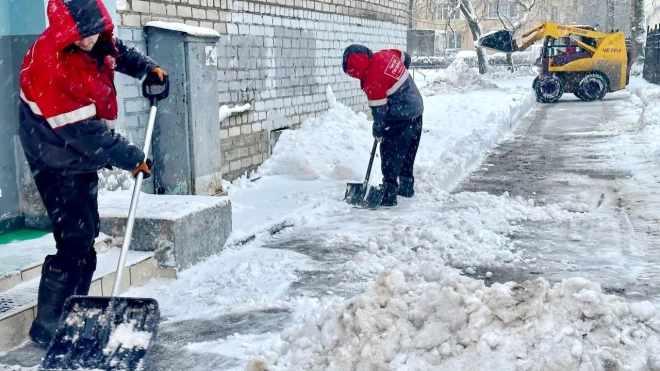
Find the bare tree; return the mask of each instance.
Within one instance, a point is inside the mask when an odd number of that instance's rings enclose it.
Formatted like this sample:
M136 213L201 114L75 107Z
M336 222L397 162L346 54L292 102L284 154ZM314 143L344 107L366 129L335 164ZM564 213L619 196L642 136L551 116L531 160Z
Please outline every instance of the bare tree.
M646 22L645 15L644 0L631 0L631 57L633 61L639 57L644 57L644 50L646 31Z
M646 12L645 16L646 24L652 27L656 26L660 18L660 0L645 0L645 3L651 5L646 7L651 11Z
M513 1L509 0L487 0L489 6L493 8L504 28L513 34L527 24L528 21L532 12L542 8L541 5L545 5L546 0L517 0ZM506 57L508 65L513 69L513 61L511 53L507 53ZM511 6L517 7L518 11L514 12L509 11Z
M482 28L479 22L479 19L476 14L471 0L454 0L467 21L468 26L472 34L476 49L479 73L482 74L486 74L488 69L487 64L487 55L485 49L478 45L478 41L481 37L483 33Z

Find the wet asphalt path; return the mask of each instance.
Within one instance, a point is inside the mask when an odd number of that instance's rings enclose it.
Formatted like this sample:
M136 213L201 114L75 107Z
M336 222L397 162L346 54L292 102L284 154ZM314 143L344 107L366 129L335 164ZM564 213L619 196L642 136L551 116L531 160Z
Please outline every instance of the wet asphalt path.
M466 178L453 192L485 192L499 196L507 190L510 195L534 200L537 205L570 202L586 205L592 218L575 222L560 223L527 221L521 223L522 231L516 235L510 236L531 260L514 269L495 270L485 267L477 270L477 277L490 270L493 274L492 282L520 281L542 277L554 283L568 277L580 276L600 283L604 291L625 296L631 300L649 300L660 307L660 240L657 227L660 214L660 190L656 182L648 182L641 188L627 166L616 167L608 164L615 160L614 156L626 156L626 160L637 168L644 169L647 175L660 176L660 165L627 153L624 147L612 152L603 144L623 142L619 136L624 135L634 141L639 129L630 123L622 124L616 117L621 114L622 102L629 99L628 93L608 94L603 102L584 102L567 97L555 104L538 104L514 132L514 138L501 144L484 162L483 167Z

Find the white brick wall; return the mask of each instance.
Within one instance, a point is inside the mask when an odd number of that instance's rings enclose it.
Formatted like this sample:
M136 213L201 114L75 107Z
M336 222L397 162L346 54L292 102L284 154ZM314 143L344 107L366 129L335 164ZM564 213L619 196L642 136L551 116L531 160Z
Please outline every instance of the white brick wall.
M327 109L325 94L326 86L330 85L339 101L357 110L367 111L366 100L359 87L359 82L346 76L341 69L341 60L344 48L353 43L361 43L375 50L386 48L405 48L408 0L207 0L126 0L126 6L119 10L120 26L138 28L130 33L136 43L144 42L139 28L151 20L176 22L216 29L222 34L218 47L218 104L241 104L249 101L254 109L250 112L223 120L220 127L224 179L234 179L259 166L269 156L269 150L279 135L278 128L295 128L307 118L316 116ZM123 108L127 124L124 130L137 139L140 132L132 129L141 125L146 115L135 101L135 96L140 92L123 85L118 90L127 89Z

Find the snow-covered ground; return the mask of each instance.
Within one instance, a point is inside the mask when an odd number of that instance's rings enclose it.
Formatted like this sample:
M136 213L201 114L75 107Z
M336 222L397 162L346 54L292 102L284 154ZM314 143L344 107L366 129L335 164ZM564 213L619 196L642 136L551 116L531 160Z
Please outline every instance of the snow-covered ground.
M453 195L448 193L459 180L479 165L489 151L508 135L534 102L530 87L532 77L482 79L473 71L458 64L445 71L417 78L425 96L424 132L415 167L416 197L402 200L396 208L371 211L353 209L341 201L346 182L361 182L372 142L369 120L334 101L331 90L327 90L331 108L323 116L305 121L300 129L283 133L271 158L253 175L260 180L240 179L227 187L234 206L235 242L250 233L264 231L252 243L230 245L224 253L182 273L177 282L155 281L128 294L138 296L155 294L168 321L218 316L226 313L282 308L292 311L297 323L279 333L237 334L212 341L187 344L188 350L245 359L245 370L633 370L660 369L659 320L654 306L647 302L629 303L617 296L603 294L598 284L575 276L554 286L543 280L485 286L484 281L462 276L457 268L519 264L526 258L504 236L516 230L516 220L574 220L582 217L571 204L536 206L534 201L500 195L465 193ZM297 272L313 269L315 262L306 255L284 249L262 248L269 237L267 229L278 223L296 228L335 228L334 243L359 243L367 247L344 263L342 268L360 277L378 277L366 284L366 291L352 298L336 295L290 296L288 287L298 279ZM648 94L648 87L637 80L633 87ZM380 176L377 163L371 181L378 184Z
M534 103L530 87L532 76L482 79L473 71L457 64L447 71L427 72L427 77L415 76L425 96L424 132L415 168L416 196L410 200L402 199L396 208L372 212L350 208L341 201L346 182L361 182L371 146L370 121L335 102L328 90L331 107L323 116L306 121L299 130L283 133L271 158L253 175L260 180L241 179L227 187L234 206L235 242L249 232L265 231L250 243L231 247L217 257L183 273L176 283L154 282L130 293L137 296L156 293L164 314L172 321L250 310L284 308L292 311L298 323L279 333L237 334L213 341L188 344L188 350L245 359L247 370L552 370L660 369L658 333L660 326L654 306L647 302L627 303L622 297L603 294L599 285L576 276L552 287L544 280L492 285L461 275L457 268L519 264L524 258L505 236L516 229L516 220L574 220L582 217L574 204L535 206L534 200L475 193L447 194L459 180L480 164L491 148L504 139ZM277 222L295 228L335 228L334 243L363 243L366 247L342 265L360 277L376 277L362 294L348 298L330 294L317 297L289 296L288 286L298 279L297 272L313 269L314 262L304 254L261 247L270 238L266 230ZM380 177L377 164L371 180L377 184Z
M517 230L517 220L569 221L582 219L580 205L567 203L539 206L532 200L481 193L448 193L467 174L479 166L490 150L510 134L517 122L536 103L530 88L532 76L506 77L500 74L484 78L457 63L447 70L415 76L425 97L424 131L415 167L415 198L399 200L399 206L374 211L355 209L341 201L347 182L362 182L372 142L371 124L366 117L336 102L329 88L330 110L317 118L306 120L298 130L283 132L271 158L254 174L226 185L233 205L234 231L224 252L181 273L176 281L155 279L143 287L130 290L126 296L157 298L167 323L261 310L288 310L294 322L281 332L239 333L209 341L189 342L184 348L190 351L245 360L236 370L582 370L660 370L660 319L653 304L643 301L630 303L621 297L602 293L599 284L576 276L552 286L543 278L522 283L491 284L462 275L460 268L469 273L473 266L502 267L520 264L527 259L506 236ZM364 246L338 266L339 270L361 280L353 285L361 289L357 295L341 295L331 292L315 295L292 294L291 287L303 271L314 271L320 264L305 253L267 247L272 226L291 226L281 233L295 234L299 230L323 230L329 244ZM642 136L647 141L630 141L630 148L648 152L649 158L656 159L660 143L657 120L659 89L636 78L628 89L642 96L630 95L627 105L644 108ZM381 177L378 160L370 181L376 185ZM257 234L247 243L245 237Z

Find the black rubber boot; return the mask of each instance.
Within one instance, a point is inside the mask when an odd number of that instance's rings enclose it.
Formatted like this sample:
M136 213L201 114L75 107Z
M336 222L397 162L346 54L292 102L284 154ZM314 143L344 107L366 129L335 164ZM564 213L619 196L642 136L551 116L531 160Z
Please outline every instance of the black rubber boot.
M96 252L92 246L92 248L85 258L85 262L82 271L80 281L77 286L75 291L75 295L88 295L93 277L97 264L97 259Z
M30 338L35 342L45 347L49 345L54 336L57 329L58 323L63 310L63 305L67 298L74 294L80 280L80 272L81 268L75 267L72 269L64 264L58 264L56 255L48 255L42 268L42 273L38 292L37 315L31 326L29 333Z
M414 193L414 178L412 177L399 177L399 180L398 195L405 197L409 197L407 198L413 197Z
M398 205L397 204L397 187L392 184L388 183L384 183L383 187L385 187L385 190L382 201L381 200L380 206L390 207Z

